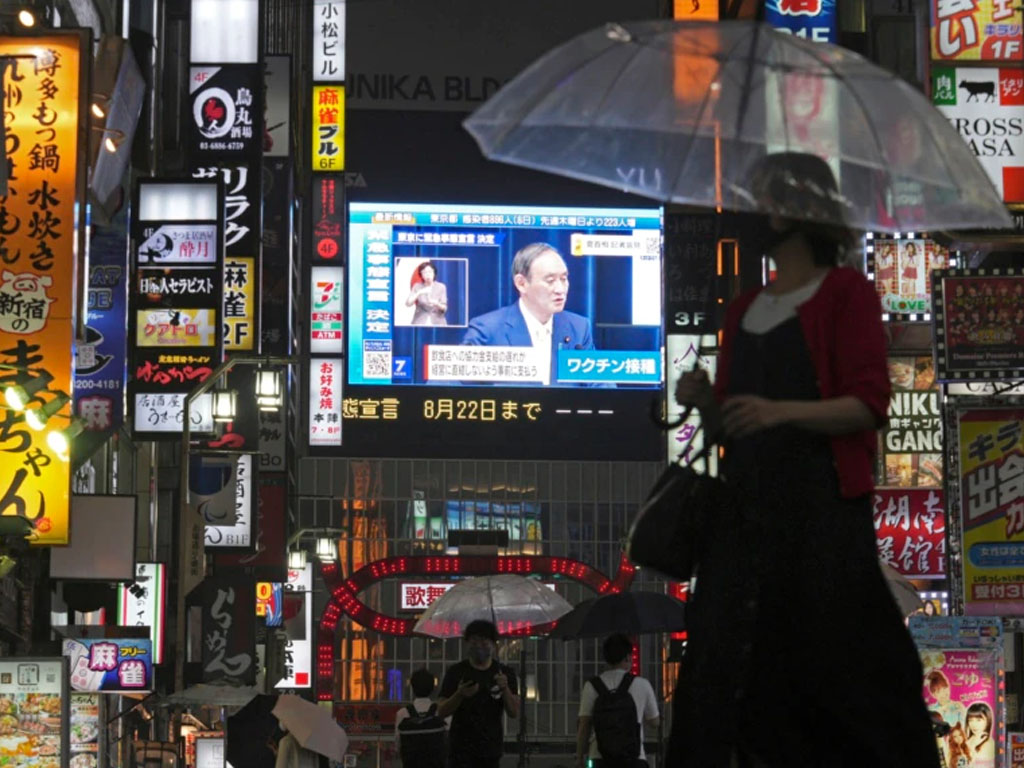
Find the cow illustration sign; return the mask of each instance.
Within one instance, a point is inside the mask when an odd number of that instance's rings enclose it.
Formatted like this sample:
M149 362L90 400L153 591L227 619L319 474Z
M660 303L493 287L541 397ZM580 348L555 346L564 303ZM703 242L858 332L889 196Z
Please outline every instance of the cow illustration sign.
M1024 202L1024 94L1024 70L1004 68L962 68L937 66L932 69L932 101L947 117L978 159L1006 203Z

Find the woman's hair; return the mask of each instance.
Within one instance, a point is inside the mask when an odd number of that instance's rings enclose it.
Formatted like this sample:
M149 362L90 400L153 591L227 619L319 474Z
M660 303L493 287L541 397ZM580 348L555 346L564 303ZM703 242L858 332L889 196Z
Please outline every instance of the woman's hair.
M970 723L972 718L982 718L986 721L982 740L975 749L980 749L982 744L990 738L993 721L993 714L991 708L986 704L982 702L976 702L968 707L965 718L966 729L969 735L972 730Z
M971 758L970 750L966 742L966 735L961 724L957 723L950 730L946 737L946 741L949 757L948 764L955 767L959 758L962 757L970 764Z
M845 221L842 202L834 174L826 161L816 155L800 152L782 152L765 155L755 163L750 175L751 187L761 213L780 216L792 220L793 227L807 239L813 251L815 263L822 266L835 266L844 258L846 247L852 243L853 236Z
M433 270L435 278L437 274L437 270L436 266L433 261L428 260L419 264L416 268L416 273L421 279L423 276L422 274L424 269L429 268Z
M950 687L948 680L944 674L938 670L931 670L925 677L925 681L930 692L934 695L937 690L943 688L949 689Z

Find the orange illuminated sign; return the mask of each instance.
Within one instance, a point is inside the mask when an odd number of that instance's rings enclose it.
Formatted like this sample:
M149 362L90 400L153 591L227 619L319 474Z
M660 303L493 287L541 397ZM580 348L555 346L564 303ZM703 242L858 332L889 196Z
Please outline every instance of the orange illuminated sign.
M718 0L673 0L673 19L678 20L686 20L715 21L719 20L719 5Z
M4 139L8 166L7 193L0 201L0 388L18 384L30 390L41 384L28 403L31 409L52 401L59 391L72 395L72 358L75 337L77 252L76 199L81 193L80 98L83 39L78 32L70 34L53 33L39 37L0 37ZM29 430L22 412L0 409L0 515L22 517L32 523L38 544L68 544L69 537L70 464L47 445L46 432ZM69 403L47 422L47 428L66 428L72 410Z

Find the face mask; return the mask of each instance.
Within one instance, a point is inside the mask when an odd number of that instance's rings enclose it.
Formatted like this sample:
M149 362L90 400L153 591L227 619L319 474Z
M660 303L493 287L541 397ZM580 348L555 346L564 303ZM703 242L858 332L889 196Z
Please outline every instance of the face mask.
M470 648L469 653L470 659L478 664L483 665L491 658L491 651L489 647L483 646L475 646Z

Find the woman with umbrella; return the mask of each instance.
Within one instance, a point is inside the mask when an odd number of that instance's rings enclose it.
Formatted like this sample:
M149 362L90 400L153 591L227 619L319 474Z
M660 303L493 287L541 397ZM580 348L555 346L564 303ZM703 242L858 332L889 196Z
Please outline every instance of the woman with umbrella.
M697 404L710 427L724 432L726 478L747 502L729 518L716 521L698 565L697 582L688 612L689 641L675 694L669 766L890 766L932 768L938 764L935 740L920 692L921 664L879 567L869 501L876 430L887 418L889 386L879 300L872 285L857 271L837 265L850 232L830 222L843 221L832 169L818 157L800 152L766 155L755 167L752 186L766 215L757 218L763 251L778 265L775 283L737 298L727 312L715 391L701 371L685 375L675 393L680 404Z

